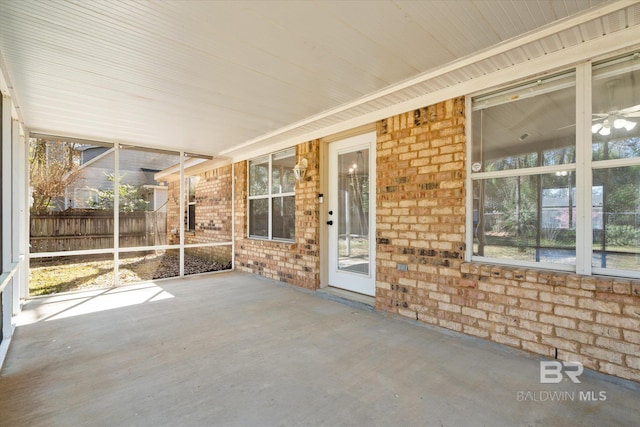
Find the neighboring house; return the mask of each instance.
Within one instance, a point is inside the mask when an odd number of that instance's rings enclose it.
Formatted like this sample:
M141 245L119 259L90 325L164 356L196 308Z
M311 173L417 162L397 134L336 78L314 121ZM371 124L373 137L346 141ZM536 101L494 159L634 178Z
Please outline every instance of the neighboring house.
M176 156L172 154L135 150L119 150L119 172L122 184L128 184L135 187L141 187L143 198L148 202L147 210L153 211L166 208L167 196L167 188L154 180L154 173L176 163ZM114 184L112 179L114 172L114 152L113 148L98 146L82 146L78 149L81 153L80 176L75 184L67 189L67 194L65 198L65 209L72 208L92 208L91 202L97 199L97 190L113 189Z

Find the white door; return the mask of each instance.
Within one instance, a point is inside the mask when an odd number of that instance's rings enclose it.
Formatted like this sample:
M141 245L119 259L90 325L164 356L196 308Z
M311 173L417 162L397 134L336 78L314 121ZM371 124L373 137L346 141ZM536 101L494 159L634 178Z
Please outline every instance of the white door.
M375 295L375 145L376 137L375 132L356 136L334 142L329 145L329 195L327 207L328 241L328 261L329 271L328 278L330 286L368 295Z

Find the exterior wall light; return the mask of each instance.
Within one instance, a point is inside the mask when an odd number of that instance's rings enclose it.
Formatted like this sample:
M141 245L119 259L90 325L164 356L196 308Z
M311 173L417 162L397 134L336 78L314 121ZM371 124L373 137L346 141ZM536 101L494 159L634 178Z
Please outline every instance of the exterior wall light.
M296 180L299 182L303 179L307 169L308 165L308 160L305 158L301 158L298 162L294 167L293 169Z

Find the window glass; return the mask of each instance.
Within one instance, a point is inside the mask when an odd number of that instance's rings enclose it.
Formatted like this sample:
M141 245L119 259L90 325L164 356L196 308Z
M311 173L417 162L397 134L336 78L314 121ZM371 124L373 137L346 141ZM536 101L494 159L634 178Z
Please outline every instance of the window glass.
M572 164L576 161L575 154L575 145L573 144L560 148L547 150L542 153L542 166L550 166Z
M278 194L287 193L295 191L295 177L293 169L295 165L295 150L287 150L280 153L274 154L272 165L272 194Z
M555 76L521 85L501 92L475 97L472 101L472 127L473 135L471 168L473 221L473 257L497 258L517 265L518 261L556 265L560 270L570 266L582 274L604 274L640 277L640 83L640 60L637 53L592 65L592 81L585 81L577 88L573 72ZM580 117L575 114L584 106L576 101L577 89L588 96L584 102L591 103L592 117ZM591 143L591 162L577 162L577 155ZM583 248L584 257L577 260L575 247L578 242L586 242ZM576 141L577 127L592 130ZM575 175L589 178L578 183ZM586 230L584 235L576 235L576 230Z
M268 156L249 161L249 196L261 195L265 195L269 194L269 157Z
M473 171L490 171L520 169L541 166L543 160L549 160L540 153L551 153L564 150L575 145L576 122L575 105L575 73L570 73L552 77L500 94L474 98L472 117L474 141L472 155ZM552 156L551 160L564 164L569 161L573 162L573 156Z
M272 205L273 219L272 223L273 227L272 232L272 237L275 239L295 239L295 196L289 196L287 197L274 197L272 200Z
M268 217L269 203L269 199L264 198L262 199L249 200L249 235L252 237L259 237L268 238L268 231L269 221Z
M474 214L474 255L513 260L562 264L575 264L575 180L572 172L538 175L530 175L480 180L474 182L473 194L475 199Z
M592 158L594 162L592 194L592 227L593 235L592 266L594 270L605 269L640 271L640 127L640 85L640 61L635 55L599 64L594 65L592 85ZM620 159L630 160L639 159L628 166L619 164Z
M187 230L192 232L196 230L196 194L197 186L201 178L197 176L192 176L187 178L186 183L187 209Z
M634 56L621 59L604 64L595 65L593 71L592 98L592 126L593 160L603 160L640 157L640 92L640 60Z
M291 148L273 154L249 161L249 236L254 237L279 240L293 240L295 236L295 188L296 180L294 172L295 160L295 148Z
M538 166L538 153L532 152L534 153L528 153L509 156L488 160L484 162L484 171L490 172L495 171L506 170L535 167Z
M196 201L196 190L197 184L199 180L198 177L189 177L188 180L188 202L191 203L195 203Z
M595 170L593 176L593 206L592 210L593 226L593 251L592 266L598 268L610 268L622 270L640 271L640 165L626 167L612 168Z

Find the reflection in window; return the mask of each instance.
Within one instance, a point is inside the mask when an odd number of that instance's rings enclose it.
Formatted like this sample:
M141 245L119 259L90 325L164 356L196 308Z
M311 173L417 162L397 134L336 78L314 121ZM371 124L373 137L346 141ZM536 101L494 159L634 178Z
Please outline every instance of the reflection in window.
M593 221L593 252L593 266L600 268L611 268L623 270L636 270L640 268L640 165L627 167L606 169L594 171L594 205L592 213Z
M475 224L474 254L481 256L535 262L543 262L567 264L575 264L575 184L572 172L565 175L548 174L542 175L530 175L482 180L475 181L473 191L479 202L474 217L478 219Z
M595 65L593 69L592 125L593 193L592 225L593 237L593 247L592 266L596 271L600 269L631 270L640 271L640 124L640 61L634 57L626 57L617 60ZM619 161L632 161L631 165L621 167Z
M192 232L196 230L196 190L199 179L198 177L188 177L186 185L188 191L187 194L187 230Z
M577 89L590 95L592 117L576 122L576 88L572 73L552 77L473 99L472 114L473 142L472 146L473 218L473 256L500 259L513 264L522 262L551 264L563 269L571 265L583 272L637 277L640 272L640 124L640 59L633 55L593 65L592 78ZM578 154L591 143L591 163L577 160ZM577 126L587 131L585 140L576 140ZM576 250L577 242L585 242L581 252ZM589 180L576 180L579 175L589 176ZM577 230L586 230L582 235L576 235Z
M476 180L473 187L474 203L474 255L520 261L566 264L575 264L575 122L575 86L574 73L567 73L511 90L505 95L500 94L474 99L473 118L474 139L473 152L474 171L502 172L502 176ZM567 170L530 175L526 170L535 167L556 167L567 164ZM512 171L510 176L504 177L504 171Z
M263 198L259 199L249 200L249 235L257 237L268 237L269 227L269 207L268 198Z
M269 156L249 161L249 196L264 195L269 195Z
M545 165L574 163L572 151L575 146L576 121L575 104L575 73L565 73L509 90L499 94L495 94L474 98L473 103L472 121L474 140L472 148L472 162L478 165L482 171L515 170Z

